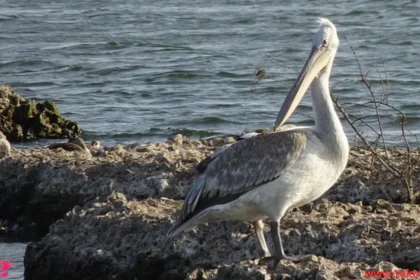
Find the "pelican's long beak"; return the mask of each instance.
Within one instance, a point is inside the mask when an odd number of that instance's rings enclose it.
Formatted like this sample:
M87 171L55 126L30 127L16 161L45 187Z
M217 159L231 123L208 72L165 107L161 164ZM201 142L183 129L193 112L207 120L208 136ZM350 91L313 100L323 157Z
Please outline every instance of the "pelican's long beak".
M310 54L303 68L296 81L290 90L287 96L284 101L276 120L273 130L274 132L278 131L280 127L284 124L296 108L300 102L308 88L314 79L318 74L328 63L331 56L331 50L324 48L318 48L314 46L313 47Z

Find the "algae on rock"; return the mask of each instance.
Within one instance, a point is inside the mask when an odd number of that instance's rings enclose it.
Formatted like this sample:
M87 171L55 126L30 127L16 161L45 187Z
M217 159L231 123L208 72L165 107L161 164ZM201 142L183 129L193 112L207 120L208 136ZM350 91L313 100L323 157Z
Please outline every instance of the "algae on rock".
M31 140L41 138L60 138L75 137L81 134L81 130L76 122L66 119L61 116L58 108L54 102L50 101L45 101L42 103L37 103L32 100L27 100L23 98L9 86L4 85L0 85L0 130L3 131L9 141L14 141Z

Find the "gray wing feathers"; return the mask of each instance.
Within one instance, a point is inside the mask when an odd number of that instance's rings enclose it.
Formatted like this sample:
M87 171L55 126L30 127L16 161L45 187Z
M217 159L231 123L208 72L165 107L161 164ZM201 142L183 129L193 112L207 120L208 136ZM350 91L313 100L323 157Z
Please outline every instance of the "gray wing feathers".
M188 202L188 207L185 209L194 209L196 206L203 190L204 189L205 181L205 177L201 176L194 181L194 187L190 190L192 201L190 200L186 200L187 204Z
M181 216L183 220L192 214L199 201L216 197L232 196L246 192L255 188L266 182L273 180L278 177L294 163L306 146L307 138L305 132L296 130L291 130L254 137L237 142L229 147L211 155L212 160L200 167L200 173L193 183L191 188L185 200Z

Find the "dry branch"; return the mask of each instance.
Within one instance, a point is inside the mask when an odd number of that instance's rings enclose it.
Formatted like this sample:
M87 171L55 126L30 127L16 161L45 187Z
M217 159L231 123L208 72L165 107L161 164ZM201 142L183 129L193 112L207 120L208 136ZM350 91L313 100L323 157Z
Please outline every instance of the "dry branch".
M333 101L337 108L342 114L347 122L356 134L363 144L363 148L369 151L372 155L372 159L371 168L373 168L376 158L382 166L392 173L395 177L399 179L405 187L407 191L407 199L410 203L414 203L415 197L414 198L413 173L413 165L410 145L407 139L406 117L404 113L394 106L388 103L388 93L389 83L387 77L383 81L381 73L375 68L380 78L382 89L379 99L375 94L372 84L368 79L367 74L364 74L359 60L353 48L345 36L344 37L352 52L356 61L359 71L361 81L366 87L370 94L371 100L361 105L364 107L374 109L374 116L376 120L376 124L379 129L379 131L365 121L365 119L373 116L358 116L352 113L348 113L342 104L339 103L338 98L331 94ZM390 161L385 137L383 129L381 113L381 108L387 108L398 114L400 120L401 140L405 147L405 161L403 165L398 165L394 162ZM357 126L356 124L361 124L363 128L367 128L375 134L376 138L372 145ZM381 141L385 154L379 153L377 145L379 141Z

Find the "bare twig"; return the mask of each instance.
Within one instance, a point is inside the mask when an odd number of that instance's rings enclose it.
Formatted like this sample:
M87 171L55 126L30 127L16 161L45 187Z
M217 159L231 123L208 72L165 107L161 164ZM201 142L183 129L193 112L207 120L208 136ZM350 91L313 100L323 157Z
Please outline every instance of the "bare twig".
M342 105L347 103L340 104L335 96L332 95L332 99L336 107L342 114L347 122L362 142L367 150L372 154L371 169L374 167L375 158L389 171L396 177L400 179L407 190L408 196L408 200L412 203L414 202L413 169L413 159L410 146L407 137L407 130L406 126L407 120L405 114L400 110L394 106L388 103L388 94L389 82L387 76L384 80L378 69L374 68L379 77L382 90L379 100L376 96L372 84L368 79L366 74L363 73L361 65L357 56L353 48L345 36L344 37L348 44L355 58L358 67L361 80L368 90L372 99L363 104L349 104L349 105L375 109L375 115L358 116L348 113ZM403 165L397 165L397 163L390 161L382 123L381 108L386 108L398 113L398 118L400 121L401 136L405 147L405 161ZM376 135L375 141L371 144L356 125L357 122L368 128ZM379 132L365 120L373 117L375 117ZM385 156L377 152L377 145L380 140L385 151Z
M342 107L338 102L338 99L333 95L332 94L332 99L337 108L342 114L353 130L359 138L372 154L376 156L388 170L392 172L395 176L400 176L399 170L394 167L393 166L388 164L388 162L383 159L371 145L367 140L362 134L358 128L353 124L348 114Z
M382 86L381 99L384 103L387 103L388 101L388 97L389 81L386 75L385 74L385 78L386 86L384 86L384 79L383 79L381 74L377 68L378 67L374 67L380 79L381 85Z

